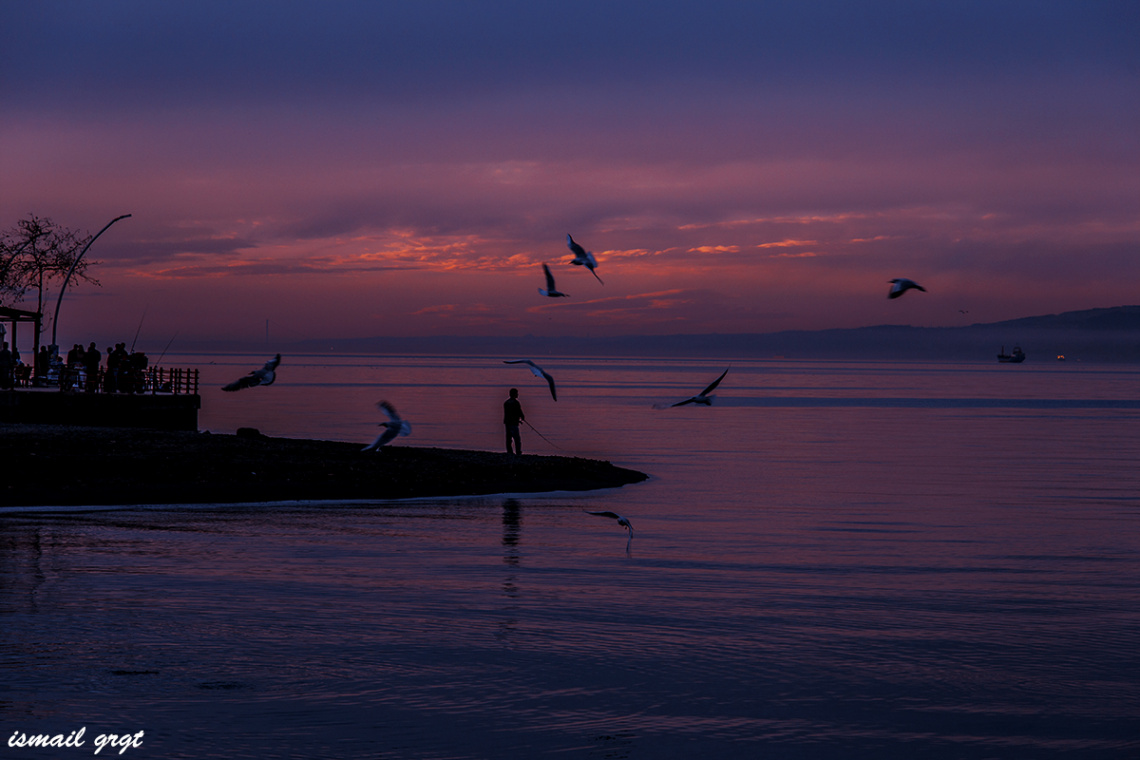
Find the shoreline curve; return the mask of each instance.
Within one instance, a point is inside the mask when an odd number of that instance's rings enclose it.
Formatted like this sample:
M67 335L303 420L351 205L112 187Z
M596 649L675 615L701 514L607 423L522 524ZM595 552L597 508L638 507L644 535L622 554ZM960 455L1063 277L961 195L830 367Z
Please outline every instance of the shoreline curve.
M593 459L423 447L393 446L368 454L359 443L270 437L258 434L236 435L200 432L52 425L0 424L0 454L8 475L0 485L0 505L7 507L127 506L197 504L252 504L305 501L359 501L593 490L618 487L647 480L646 474Z

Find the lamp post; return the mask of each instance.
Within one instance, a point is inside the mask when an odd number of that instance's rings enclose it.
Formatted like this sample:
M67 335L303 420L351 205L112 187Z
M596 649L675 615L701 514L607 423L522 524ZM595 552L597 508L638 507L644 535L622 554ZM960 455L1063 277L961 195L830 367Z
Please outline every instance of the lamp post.
M125 218L129 218L132 214L126 214L117 217L108 222L86 245L76 258L69 270L61 286L53 318L52 337L50 351L58 351L58 346L56 340L57 334L58 316L64 293L69 282L70 278L84 255L98 237L117 221Z

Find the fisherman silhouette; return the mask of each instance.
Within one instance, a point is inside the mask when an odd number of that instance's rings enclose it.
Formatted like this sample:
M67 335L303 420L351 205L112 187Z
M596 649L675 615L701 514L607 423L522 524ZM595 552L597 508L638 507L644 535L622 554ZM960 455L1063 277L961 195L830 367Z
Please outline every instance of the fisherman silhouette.
M521 404L518 400L518 388L510 388L509 397L504 403L504 423L506 430L506 450L508 454L521 454L521 441L519 423L525 419ZM514 444L514 450L512 453L512 440Z

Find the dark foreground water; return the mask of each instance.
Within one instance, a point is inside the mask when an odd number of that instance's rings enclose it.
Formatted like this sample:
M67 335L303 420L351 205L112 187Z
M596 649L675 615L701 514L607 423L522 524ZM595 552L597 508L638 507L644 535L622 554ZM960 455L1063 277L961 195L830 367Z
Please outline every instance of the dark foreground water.
M735 362L712 408L653 409L697 392L727 364L549 359L539 362L560 380L558 403L524 369L474 358L286 357L276 385L235 394L204 392L202 427L224 432L248 424L271 434L369 441L376 432L375 400L388 399L414 424L400 444L499 449L504 389L519 386L529 420L551 443L524 428L524 444L534 452L600 457L653 474L649 483L606 492L387 503L123 508L103 511L0 511L0 758L84 757L93 753L98 735L145 733L122 757L183 758L1135 758L1140 746L1140 370L1075 364L976 365ZM265 357L195 357L212 385L242 374ZM8 746L13 734L68 734L83 727L85 746L50 749ZM583 510L613 510L629 517L636 529L630 550L620 526Z

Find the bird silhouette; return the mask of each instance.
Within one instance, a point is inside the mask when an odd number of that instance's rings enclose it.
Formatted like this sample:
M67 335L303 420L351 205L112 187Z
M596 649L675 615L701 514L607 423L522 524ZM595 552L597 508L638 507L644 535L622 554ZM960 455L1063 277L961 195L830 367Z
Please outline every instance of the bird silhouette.
M538 291L541 295L553 298L562 297L568 297L568 294L561 292L556 289L554 278L547 265L543 263L543 268L545 276L546 288L539 288Z
M503 360L503 363L512 364L524 364L529 365L530 371L537 377L545 379L548 384L553 399L557 401L555 382L552 376L532 361L527 358L522 360Z
M592 253L584 249L581 245L574 241L571 235L567 233L567 245L575 257L570 263L573 265L585 266L595 277L600 283L604 285L604 283L595 271L598 265Z
M261 385L271 385L275 380L275 371L281 360L281 356L278 352L275 357L266 362L262 368L253 371L241 378L222 387L223 391L232 392Z
M385 412L389 420L378 424L386 429L368 446L362 451L376 451L393 440L398 436L408 436L411 432L411 426L409 422L400 418L395 408L388 401L381 401L376 405Z
M718 378L698 394L689 398L671 405L673 407L690 404L698 404L711 406L712 401L715 396L708 395L717 387L727 374L730 369L726 369Z
M904 278L896 278L889 281L892 285L887 297L893 299L897 298L910 289L916 289L925 293L926 289L912 280Z
M627 545L627 553L631 545L633 530L631 523L628 519L612 511L591 511L583 510L588 514L610 518L616 520L619 526L626 528L628 532Z

